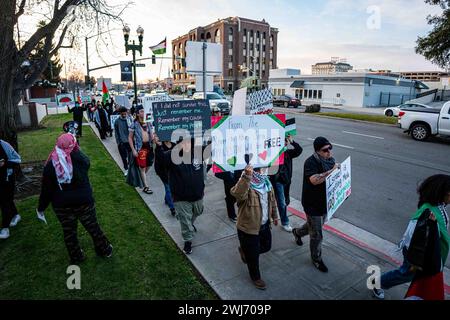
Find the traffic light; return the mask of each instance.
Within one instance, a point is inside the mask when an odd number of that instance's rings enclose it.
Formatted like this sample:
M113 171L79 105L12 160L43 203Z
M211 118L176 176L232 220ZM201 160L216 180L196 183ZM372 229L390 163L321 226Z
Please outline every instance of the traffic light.
M152 64L156 64L156 56L154 55L152 55Z

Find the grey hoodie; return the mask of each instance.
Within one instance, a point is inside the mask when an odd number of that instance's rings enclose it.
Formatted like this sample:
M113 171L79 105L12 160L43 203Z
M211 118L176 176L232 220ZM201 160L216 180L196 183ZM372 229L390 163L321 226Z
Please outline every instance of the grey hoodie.
M128 143L129 129L127 118L124 119L121 117L115 121L114 125L114 129L116 142L117 144L124 143Z

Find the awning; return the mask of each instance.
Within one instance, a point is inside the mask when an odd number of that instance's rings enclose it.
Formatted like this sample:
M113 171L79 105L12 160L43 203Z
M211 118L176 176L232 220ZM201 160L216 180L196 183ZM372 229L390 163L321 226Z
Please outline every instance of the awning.
M291 85L290 88L303 88L304 86L305 81L298 80L294 81Z

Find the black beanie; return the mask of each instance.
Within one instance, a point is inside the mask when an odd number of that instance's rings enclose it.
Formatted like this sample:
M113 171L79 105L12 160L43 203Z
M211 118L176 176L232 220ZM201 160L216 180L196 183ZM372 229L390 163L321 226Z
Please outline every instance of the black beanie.
M141 105L138 105L136 108L136 113L140 112L139 111L144 109L145 108Z
M314 148L315 152L316 152L323 148L324 146L331 145L331 144L326 138L322 137L317 137L314 142Z

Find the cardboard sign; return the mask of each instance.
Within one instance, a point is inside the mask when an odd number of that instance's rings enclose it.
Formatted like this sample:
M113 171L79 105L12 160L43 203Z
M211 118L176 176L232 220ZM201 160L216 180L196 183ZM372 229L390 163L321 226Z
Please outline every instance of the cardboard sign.
M351 194L351 159L349 156L341 165L341 169L336 170L331 174L327 177L326 182L327 206L327 220L329 221L333 216L338 209L343 203Z
M231 113L233 116L242 115L246 115L246 104L247 92L247 88L245 87L234 92L232 107Z
M75 106L75 101L73 95L74 94L62 94L56 96L57 105L60 106L71 106L69 107Z
M158 136L161 141L176 141L180 137L171 137L175 130L182 129L187 130L192 138L197 137L203 137L204 131L211 129L211 113L208 101L206 100L178 100L180 101L152 102L153 107L154 125L155 130Z
M284 163L285 137L285 114L279 114L275 115L270 115L240 116L218 117L212 117L212 150L213 170L215 173L226 172L230 172L244 169L249 162L254 168L260 168L280 165Z
M120 118L120 115L111 115L110 118L111 128L114 129L114 124L116 120Z
M263 90L252 93L247 96L247 104L248 114L252 115L265 114L273 114L273 95L270 89Z
M295 137L297 134L296 122L295 118L290 118L286 120L286 125L285 129L286 133L286 137L290 135L290 136Z
M128 109L132 108L131 107L131 105L129 99L126 95L117 95L116 97L115 95L115 100L116 104L117 104Z
M153 123L154 119L153 118L153 108L152 106L153 102L158 102L171 101L171 98L167 95L155 95L153 96L145 96L141 98L140 97L145 113L145 119L144 117L145 122L149 122Z

